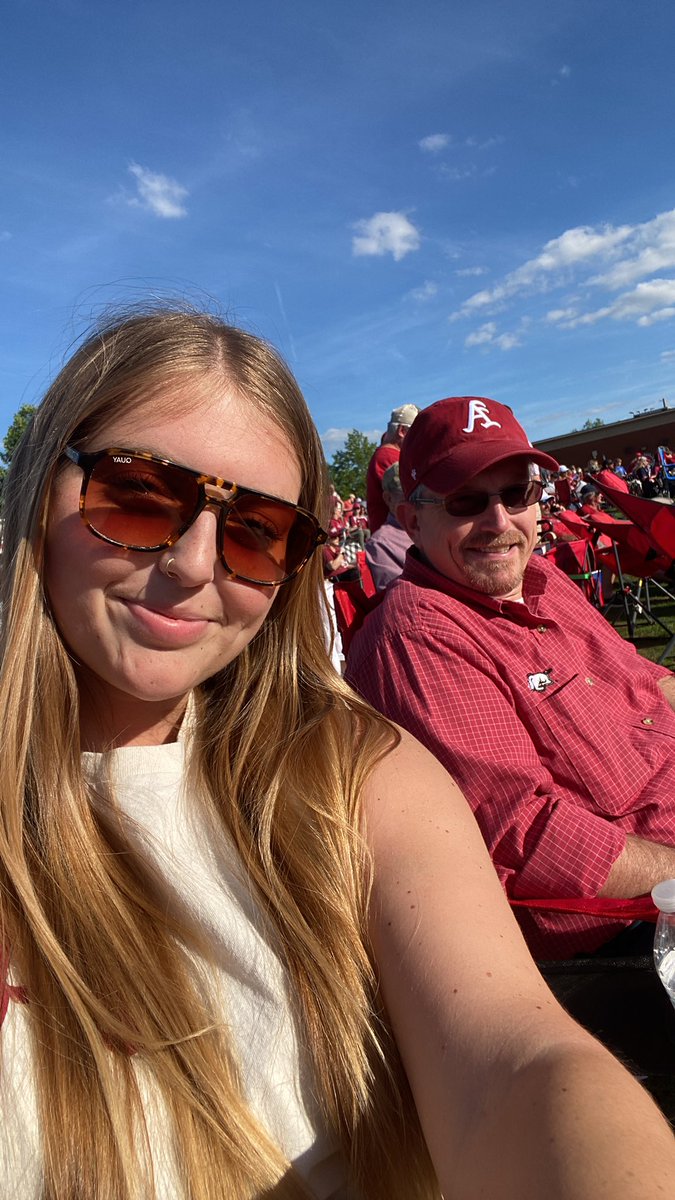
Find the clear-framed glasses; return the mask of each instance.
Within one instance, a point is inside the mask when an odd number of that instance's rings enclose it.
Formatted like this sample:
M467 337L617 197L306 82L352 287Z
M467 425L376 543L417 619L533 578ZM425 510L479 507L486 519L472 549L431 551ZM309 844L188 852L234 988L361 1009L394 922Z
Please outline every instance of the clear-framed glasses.
M141 450L108 448L90 454L67 446L64 455L84 471L79 503L80 515L92 534L107 542L134 551L157 552L175 544L207 507L217 511L217 552L228 575L260 585L281 585L294 578L327 535L313 514L295 504L189 468Z
M543 493L543 482L539 479L531 479L526 482L510 485L494 493L483 491L454 493L444 497L419 498L415 503L425 505L441 505L449 515L460 517L476 516L485 511L491 499L498 497L501 503L508 513L515 514L539 502Z

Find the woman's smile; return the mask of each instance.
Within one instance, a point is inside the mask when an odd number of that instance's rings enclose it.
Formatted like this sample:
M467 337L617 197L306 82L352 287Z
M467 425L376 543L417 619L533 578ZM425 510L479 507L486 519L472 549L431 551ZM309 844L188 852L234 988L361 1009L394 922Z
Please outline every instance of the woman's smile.
M207 630L209 622L206 618L176 614L158 609L140 601L122 600L133 619L158 643L164 643L168 646L190 645L200 640Z

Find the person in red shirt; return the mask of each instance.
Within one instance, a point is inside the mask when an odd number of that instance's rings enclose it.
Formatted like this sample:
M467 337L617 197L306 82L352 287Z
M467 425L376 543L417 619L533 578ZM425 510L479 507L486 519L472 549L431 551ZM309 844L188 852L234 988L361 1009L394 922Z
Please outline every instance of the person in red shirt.
M375 707L418 737L450 771L469 799L504 886L511 898L632 897L647 893L657 881L675 875L675 679L667 669L640 657L587 601L578 586L543 556L533 555L541 480L532 476L532 463L555 471L558 464L532 446L509 408L488 399L454 396L423 410L405 441L398 468L406 500L396 512L413 541L403 573L352 640L345 677ZM521 921L533 954L543 959L596 950L625 927L616 918L522 910Z
M398 461L403 441L419 412L417 406L409 403L393 410L381 444L373 454L369 463L366 480L366 499L368 522L368 527L372 535L386 521L389 511L382 493L382 478L387 468Z
M561 464L559 468L558 474L554 482L554 486L557 502L563 508L570 508L572 493L569 470L566 466Z

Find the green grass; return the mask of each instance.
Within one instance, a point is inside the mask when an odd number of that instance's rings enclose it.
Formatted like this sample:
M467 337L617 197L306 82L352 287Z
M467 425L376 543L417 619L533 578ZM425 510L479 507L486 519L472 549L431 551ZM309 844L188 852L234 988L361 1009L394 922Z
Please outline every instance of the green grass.
M658 661L669 641L669 636L658 624L650 623L646 615L638 615L636 622L633 643L640 654L652 661ZM669 630L671 634L675 634L675 602L662 594L657 588L650 584L651 611ZM608 618L621 636L628 640L628 630L623 607L620 603L608 613ZM663 665L675 671L675 643ZM675 597L675 582L668 580L665 584ZM634 581L628 581L633 589L637 594L637 586ZM641 599L644 607L644 588Z

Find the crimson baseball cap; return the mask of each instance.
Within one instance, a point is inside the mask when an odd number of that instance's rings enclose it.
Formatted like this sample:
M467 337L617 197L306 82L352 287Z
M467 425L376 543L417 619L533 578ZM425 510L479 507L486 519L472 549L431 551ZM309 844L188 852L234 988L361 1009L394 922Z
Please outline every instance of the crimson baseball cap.
M554 458L534 448L509 407L487 398L477 397L452 397L440 400L419 413L402 444L399 466L401 482L406 498L421 484L440 494L446 495L463 488L476 474L511 457L523 457L551 471L558 471L558 463Z

